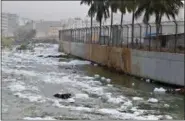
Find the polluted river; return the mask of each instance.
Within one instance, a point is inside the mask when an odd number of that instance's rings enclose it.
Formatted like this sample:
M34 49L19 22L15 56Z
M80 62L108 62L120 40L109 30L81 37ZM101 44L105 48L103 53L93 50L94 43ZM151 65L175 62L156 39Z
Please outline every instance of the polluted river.
M58 51L58 44L45 44L39 43L34 45L34 50L30 51L31 50L17 51L15 48L11 49L3 49L2 52L2 119L5 120L17 119L32 120L84 120L82 119L91 120L98 120L100 119L105 120L109 119L113 120L118 119L143 120L180 119L184 119L184 101L182 95L174 94L166 94L163 90L171 87L164 85L150 82L145 79L139 79L114 72L87 61L68 56L64 53ZM57 93L70 93L72 96L68 99L59 99L52 96ZM49 55L64 55L59 58L46 57Z

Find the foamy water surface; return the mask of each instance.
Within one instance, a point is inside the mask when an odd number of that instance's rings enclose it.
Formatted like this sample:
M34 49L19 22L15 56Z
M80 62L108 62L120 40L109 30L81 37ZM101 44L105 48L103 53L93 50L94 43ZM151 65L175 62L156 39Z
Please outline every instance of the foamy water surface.
M178 108L182 108L183 102L183 96L162 94L163 95L156 95L149 91L147 92L141 89L130 86L125 86L117 83L115 77L108 74L104 75L97 70L101 67L91 65L91 62L71 58L63 59L62 61L57 58L43 58L47 55L53 55L66 54L58 52L58 45L52 44L36 44L34 50L35 51L28 51L17 52L15 49L11 50L3 50L2 55L2 89L3 93L2 97L3 119L13 119L36 120L46 120L69 119L104 119L102 120L111 119L122 119L145 120L174 119L182 119L183 113L181 114ZM66 100L58 99L52 96L56 93L72 93L72 98ZM123 82L127 79L121 78ZM44 57L37 57L42 54ZM170 105L168 107L164 105ZM147 84L142 86L149 85Z

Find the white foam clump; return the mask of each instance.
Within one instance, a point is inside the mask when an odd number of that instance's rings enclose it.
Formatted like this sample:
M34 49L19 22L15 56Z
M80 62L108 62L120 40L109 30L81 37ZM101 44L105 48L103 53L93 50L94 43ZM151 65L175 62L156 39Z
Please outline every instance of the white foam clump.
M163 88L161 87L160 88L156 88L155 87L154 92L163 92L167 91Z
M110 109L102 108L104 109L100 109L96 112L98 112L102 114L110 114L114 115L115 113L115 115L118 114L122 114L120 112L115 109Z
M109 79L106 79L106 82L109 83L111 82L111 79L107 78Z
M8 88L12 91L18 91L19 92L25 90L26 88L23 84L22 82L17 83L19 82L15 83L12 83Z
M45 98L39 95L29 94L17 93L13 94L17 96L20 98L28 99L30 102L44 102L47 100L43 99Z
M149 97L148 102L155 103L159 102L158 101L158 100L154 98L150 98Z
M131 101L128 101L126 102L121 106L119 110L124 111L132 108L133 105Z
M113 87L114 86L110 84L106 85L109 87Z
M101 96L105 93L104 92L102 87L88 87L90 88L83 89L81 90L88 92L90 94L94 94L100 96Z
M134 119L135 117L135 115L134 114L126 113L122 113L115 109L110 109L102 108L104 109L99 109L97 112L101 114L105 114L109 115L114 118L119 119Z
M165 109L166 108L167 108L171 107L167 104L164 104Z
M4 68L2 68L2 71L6 73L9 73L19 75L32 76L36 76L39 74L33 71L22 70L18 69L20 70L16 69Z
M92 112L94 109L86 107L67 107L72 110L79 111Z
M109 96L108 102L116 104L118 104L124 101L122 100L125 99L121 96L116 98L110 97Z
M69 62L60 62L61 65L88 65L92 63L88 61L75 60L73 60Z
M66 102L73 103L75 102L75 99L74 98L70 98L66 100Z
M99 78L101 76L97 74L94 75L95 78Z
M95 78L93 77L92 77L87 76L83 77L83 79L92 80Z
M76 93L75 98L84 99L88 99L89 97L89 95L85 94L77 94Z
M134 97L131 99L139 101L143 100L143 98L139 97Z
M22 119L27 120L57 120L51 117L42 117L44 118L40 117L26 117Z
M64 76L61 78L53 77L55 76L45 75L47 76L43 76L42 82L43 81L47 83L59 84L64 83L68 83L72 82L72 79L71 81L70 76Z
M123 96L115 97L110 96L113 94L109 93L106 93L107 102L111 103L118 104L122 102L124 102L124 98L125 99Z
M167 115L164 116L165 118L171 120L169 119L173 119L171 116Z
M107 79L105 77L101 77L101 81L102 79L103 81Z
M150 79L146 79L146 82L150 83Z
M61 105L58 100L53 100L54 104L53 102L53 106L60 108L64 108L72 110L80 111L91 112L95 109L86 107L81 107L67 106Z
M98 64L93 64L94 66L98 66Z

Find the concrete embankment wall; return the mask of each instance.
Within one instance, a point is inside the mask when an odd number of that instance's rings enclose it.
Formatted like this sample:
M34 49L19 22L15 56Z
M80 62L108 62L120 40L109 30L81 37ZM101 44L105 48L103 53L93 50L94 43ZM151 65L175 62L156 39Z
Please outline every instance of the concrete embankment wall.
M102 65L104 65L129 74L146 78L148 78L160 81L166 83L184 86L184 54L165 53L161 52L153 52L137 50L126 48L112 47L104 45L90 44L79 43L63 41L61 42L60 43L60 49L58 50L61 50L69 54L71 54L88 60L93 61Z

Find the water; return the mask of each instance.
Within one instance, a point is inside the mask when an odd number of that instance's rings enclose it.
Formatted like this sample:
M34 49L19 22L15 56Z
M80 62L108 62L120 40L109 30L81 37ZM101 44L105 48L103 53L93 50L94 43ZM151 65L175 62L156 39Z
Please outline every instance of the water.
M82 119L100 119L104 120L109 119L136 119L140 120L145 119L157 120L162 119L183 119L184 113L184 105L183 96L179 95L161 94L153 93L154 88L159 87L167 88L167 86L148 83L144 81L110 71L101 67L91 65L91 63L87 61L78 60L74 58L51 58L37 57L40 55L55 55L62 54L58 52L58 46L54 44L36 44L34 51L17 52L15 49L11 50L5 49L2 53L2 119L5 120L17 119L38 120L43 120ZM59 92L72 94L72 98L65 100L54 98L53 95ZM152 98L153 98L159 102L149 102L147 101ZM104 80L108 78L112 81L109 83Z

